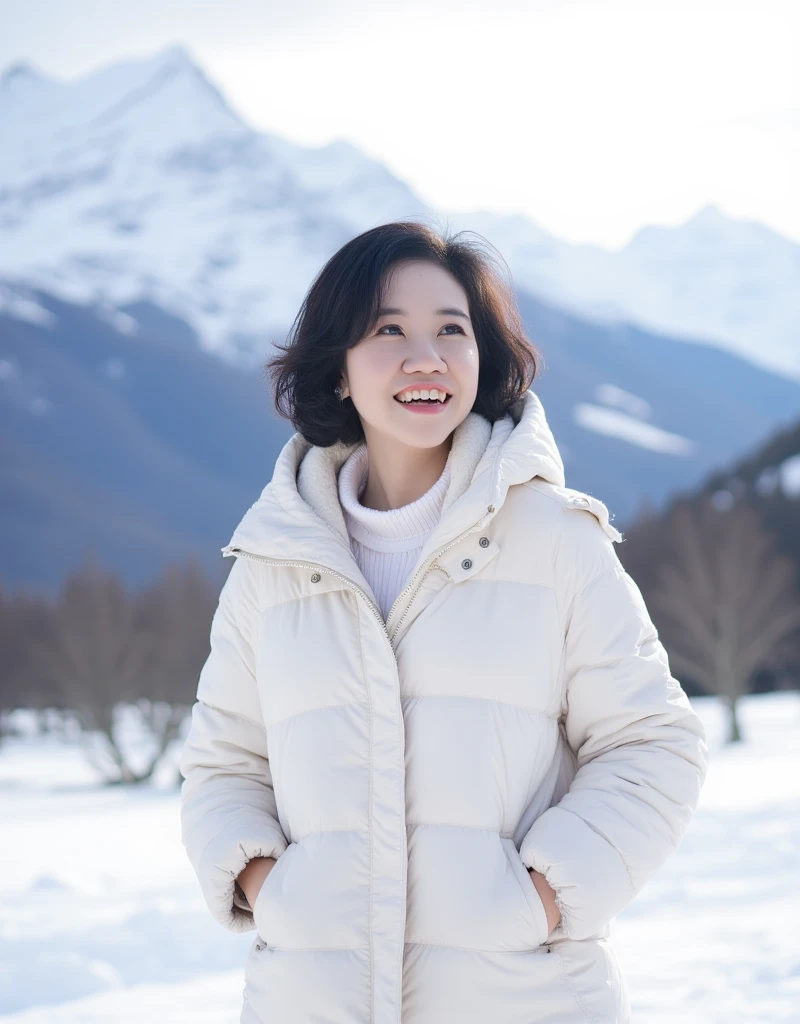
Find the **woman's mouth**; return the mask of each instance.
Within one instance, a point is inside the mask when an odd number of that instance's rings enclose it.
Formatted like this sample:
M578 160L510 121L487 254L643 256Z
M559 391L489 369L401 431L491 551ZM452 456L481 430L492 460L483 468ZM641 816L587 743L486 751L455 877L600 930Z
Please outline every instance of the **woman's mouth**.
M452 395L448 393L443 401L437 399L419 399L402 401L398 396L394 396L394 400L402 406L412 412L424 414L435 414L445 408L450 402Z

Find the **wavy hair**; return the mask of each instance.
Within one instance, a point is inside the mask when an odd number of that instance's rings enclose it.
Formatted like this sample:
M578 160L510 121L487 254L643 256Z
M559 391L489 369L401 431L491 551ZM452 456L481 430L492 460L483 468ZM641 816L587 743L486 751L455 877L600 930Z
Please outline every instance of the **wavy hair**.
M376 226L350 239L326 262L313 281L289 333L287 344L274 346L281 352L266 362L263 373L270 377L276 411L312 444L325 448L338 441L350 444L364 440L362 423L350 396L341 402L334 392L345 366L345 352L366 336L379 320L377 312L383 304L390 270L401 262L428 261L448 271L465 290L479 355L479 381L473 409L493 423L529 388L539 369L540 355L524 331L506 262L489 242L475 232L442 233L423 223L400 221Z

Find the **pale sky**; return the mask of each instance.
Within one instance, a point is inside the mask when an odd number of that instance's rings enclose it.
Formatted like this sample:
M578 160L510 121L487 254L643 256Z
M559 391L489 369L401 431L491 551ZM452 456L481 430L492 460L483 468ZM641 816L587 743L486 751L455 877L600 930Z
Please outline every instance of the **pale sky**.
M344 137L408 182L425 202L444 211L487 209L499 213L523 213L562 239L619 248L644 224L679 224L710 201L731 216L759 220L800 243L800 0L405 0L401 3L376 0L143 0L124 5L101 0L0 0L0 69L24 59L49 76L70 79L121 58L151 55L169 45L183 43L248 124L303 143L320 144Z

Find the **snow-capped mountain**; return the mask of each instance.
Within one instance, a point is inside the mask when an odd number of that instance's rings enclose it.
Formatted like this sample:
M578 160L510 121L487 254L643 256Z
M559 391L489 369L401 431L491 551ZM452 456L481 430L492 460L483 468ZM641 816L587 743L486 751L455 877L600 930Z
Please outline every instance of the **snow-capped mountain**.
M293 320L304 291L327 257L360 226L426 211L404 184L343 140L315 150L248 128L180 46L170 48L151 60L131 60L108 67L78 81L65 83L46 79L24 64L11 67L0 81L0 136L5 141L0 173L0 277L40 287L67 300L117 307L135 300L149 300L193 325L205 347L231 359L263 358L270 330L281 336Z
M578 313L609 322L627 321L691 340L705 339L800 380L800 246L759 224L733 220L711 205L678 228L646 227L619 252L562 242L523 217L432 210L400 180L344 140L319 148L301 146L247 126L182 47L171 47L151 59L125 60L70 83L49 79L24 63L9 68L0 81L0 135L4 141L0 180L0 278L113 311L135 301L151 302L194 327L202 346L232 361L255 364L265 356L271 340L282 340L312 279L330 254L354 233L391 219L412 218L476 230L494 242L509 264L517 287Z
M481 211L459 216L459 223L481 232L501 251L512 268L517 286L568 309L604 322L629 322L691 341L703 340L720 346L777 371L800 379L800 246L759 223L731 219L710 203L680 227L644 227L620 252L610 252L597 246L565 244L521 217L499 217Z
M131 304L122 312L98 316L96 309L64 302L42 292L4 300L0 282L0 477L3 481L2 534L15 540L0 554L0 583L55 590L88 549L135 587L159 573L165 562L194 555L212 574L220 571L219 551L244 512L271 477L275 458L293 430L289 422L277 420L258 374L227 365L202 349L190 327L145 304ZM686 344L627 325L613 326L578 319L522 293L521 315L546 358L535 383L564 461L567 483L604 499L623 532L644 505L659 509L675 491L694 487L716 467L726 465L781 425L800 421L800 382L760 368L714 346ZM797 449L782 449L767 463L760 488L768 488L773 471L785 491L798 476L795 464L784 460Z

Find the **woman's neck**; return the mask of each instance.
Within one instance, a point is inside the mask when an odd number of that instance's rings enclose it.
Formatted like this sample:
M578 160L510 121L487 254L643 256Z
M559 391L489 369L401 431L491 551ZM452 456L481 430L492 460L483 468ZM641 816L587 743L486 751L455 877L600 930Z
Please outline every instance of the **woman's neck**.
M423 449L393 445L390 449L376 442L367 442L369 470L366 485L360 499L361 504L368 508L383 511L396 509L416 501L432 487L441 476L450 453L452 441L452 433L442 445L428 449Z

